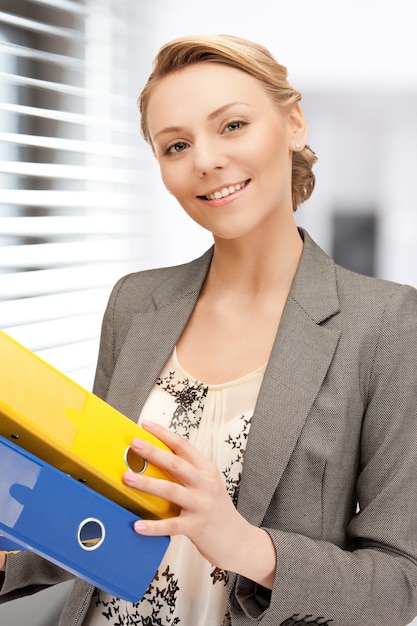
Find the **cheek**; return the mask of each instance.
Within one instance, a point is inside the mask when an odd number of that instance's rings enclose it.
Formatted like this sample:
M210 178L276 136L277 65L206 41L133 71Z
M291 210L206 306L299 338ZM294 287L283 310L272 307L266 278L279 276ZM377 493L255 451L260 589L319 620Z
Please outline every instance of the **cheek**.
M284 138L278 134L270 133L270 134L264 143L264 148L263 153L265 162L270 163L283 163L290 153Z
M259 142L261 145L261 150L264 160L269 161L281 161L290 155L291 143L287 126L281 123L277 123L269 125L265 125L263 135L263 141Z
M291 152L285 143L280 144L276 142L270 142L269 149L264 151L264 168L263 170L266 177L270 182L271 185L289 185L291 188L292 170L292 156Z
M172 192L170 182L171 184L171 178L168 173L166 169L159 163L158 162L159 167L159 171L160 173L161 179L165 187L170 191Z
M183 194L186 190L186 183L187 179L189 180L184 171L183 167L179 166L179 163L176 163L174 167L172 166L160 166L160 172L162 181L165 186L169 192L177 198Z

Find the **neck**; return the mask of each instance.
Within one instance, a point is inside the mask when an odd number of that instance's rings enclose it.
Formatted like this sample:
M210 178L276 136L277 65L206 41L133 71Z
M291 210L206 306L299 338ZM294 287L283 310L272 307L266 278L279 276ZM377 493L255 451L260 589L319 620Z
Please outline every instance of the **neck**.
M278 233L270 233L267 238L263 237L258 240L232 239L234 240L215 239L215 248L212 262L207 282L217 289L252 292L258 292L274 290L278 287L290 287L298 266L303 246L295 221L281 228Z

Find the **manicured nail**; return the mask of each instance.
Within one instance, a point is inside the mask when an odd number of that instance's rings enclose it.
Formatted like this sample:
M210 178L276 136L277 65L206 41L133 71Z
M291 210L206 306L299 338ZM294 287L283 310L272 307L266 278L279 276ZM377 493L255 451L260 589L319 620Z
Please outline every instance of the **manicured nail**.
M135 438L132 443L133 448L137 450L142 450L144 446L144 444L143 440Z
M141 520L134 523L134 527L135 531L140 532L142 532L146 530L146 523L143 521Z
M124 475L124 481L130 484L135 484L136 480L136 474L132 472L126 472Z
M149 430L150 430L154 427L155 423L151 421L147 420L142 420L141 425L144 426Z

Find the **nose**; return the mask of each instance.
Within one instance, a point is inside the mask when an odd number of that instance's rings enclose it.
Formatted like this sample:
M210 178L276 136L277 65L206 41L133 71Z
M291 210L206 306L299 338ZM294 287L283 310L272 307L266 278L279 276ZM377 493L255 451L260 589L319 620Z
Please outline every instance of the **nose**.
M202 139L194 143L194 164L196 175L201 178L204 177L212 171L218 169L222 169L227 166L228 158L219 144L216 140Z

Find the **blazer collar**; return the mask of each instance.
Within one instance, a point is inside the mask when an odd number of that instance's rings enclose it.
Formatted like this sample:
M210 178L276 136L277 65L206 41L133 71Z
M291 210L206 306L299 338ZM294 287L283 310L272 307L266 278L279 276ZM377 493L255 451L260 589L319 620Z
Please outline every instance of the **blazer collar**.
M321 323L339 311L339 301L337 289L335 266L334 262L311 238L305 230L298 228L304 242L303 250L298 268L290 291L289 298L294 300L316 323Z
M203 254L203 255L189 263L170 268L169 279L158 286L152 293L152 299L156 309L162 309L184 299L190 298L190 302L194 304L201 290L211 263L214 250L214 245Z

